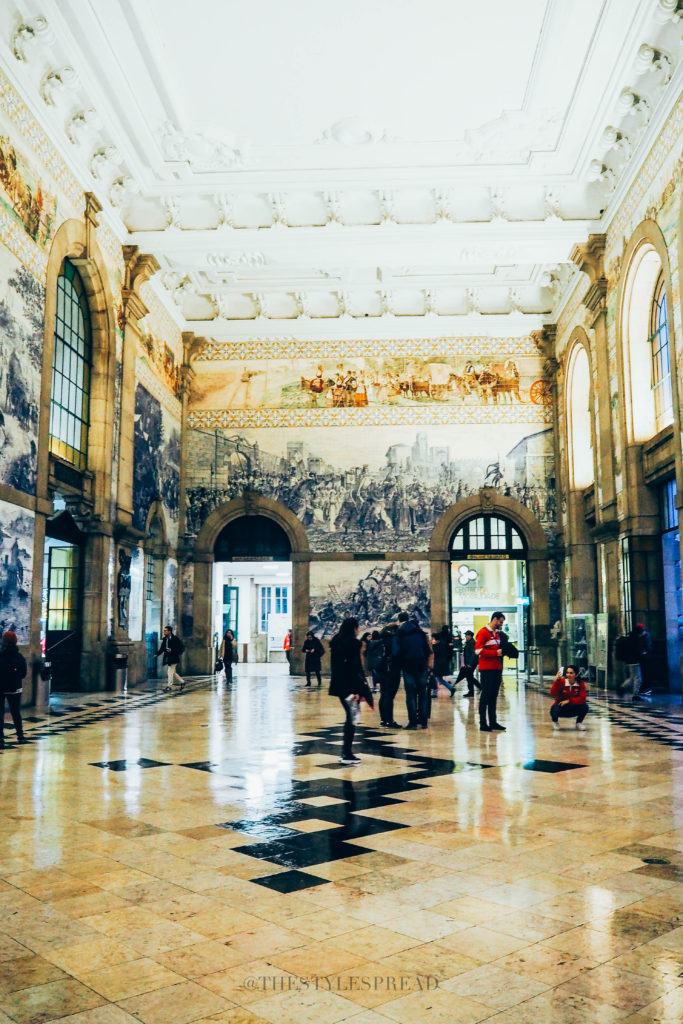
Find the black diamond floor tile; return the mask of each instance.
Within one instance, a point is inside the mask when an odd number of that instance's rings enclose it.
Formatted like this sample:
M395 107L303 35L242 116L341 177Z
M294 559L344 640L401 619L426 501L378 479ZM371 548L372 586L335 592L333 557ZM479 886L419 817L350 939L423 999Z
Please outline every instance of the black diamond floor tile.
M556 773L568 770L587 767L584 764L570 763L534 759L521 765L524 770L548 773Z
M146 769L161 766L167 766L169 762L162 762L145 758L139 758L135 760L130 760L122 759L105 762L89 763L93 766L104 768L117 772L137 768Z
M328 880L295 869L250 880L253 882L283 894L287 894L320 885L327 884Z

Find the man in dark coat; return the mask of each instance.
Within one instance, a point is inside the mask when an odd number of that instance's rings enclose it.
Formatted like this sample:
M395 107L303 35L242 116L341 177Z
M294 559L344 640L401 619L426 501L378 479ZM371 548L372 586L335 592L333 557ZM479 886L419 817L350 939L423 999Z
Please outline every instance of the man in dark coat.
M408 717L407 729L414 729L420 727L426 730L429 714L428 672L433 663L433 653L427 636L414 620L411 620L406 612L401 612L398 616L399 627L392 644L392 654L396 667L403 673Z
M311 673L314 672L317 678L319 688L321 685L321 659L324 653L324 647L320 639L316 637L311 630L306 635L302 651L305 655L305 666L306 686L311 687Z
M12 630L6 630L2 637L2 645L0 649L0 695L2 699L2 707L0 713L0 749L4 749L4 708L6 699L9 706L14 726L16 730L18 743L22 744L27 742L24 736L21 709L22 682L26 675L27 669L26 661L18 650L16 633Z

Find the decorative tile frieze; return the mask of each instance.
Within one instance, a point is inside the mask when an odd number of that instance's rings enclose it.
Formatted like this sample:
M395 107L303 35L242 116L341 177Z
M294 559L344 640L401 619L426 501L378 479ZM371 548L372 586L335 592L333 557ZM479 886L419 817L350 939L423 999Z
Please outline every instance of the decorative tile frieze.
M160 336L173 352L177 362L182 362L183 351L182 340L182 333L180 328L160 299L150 282L146 281L141 285L140 292L142 298L149 311L149 315L144 318L144 324L152 334Z
M432 356L462 356L476 358L495 356L499 351L511 356L537 356L537 351L531 336L516 337L476 337L421 339L312 340L294 339L252 340L221 342L209 340L204 344L197 361L216 361L254 359L297 358L321 359L370 356L426 358Z
M450 408L401 408L391 407L312 409L270 409L238 410L218 409L190 411L187 426L197 429L228 429L306 427L364 427L386 425L426 426L444 424L511 424L521 423L550 425L552 421L552 409L548 406L492 406L488 408L479 405Z

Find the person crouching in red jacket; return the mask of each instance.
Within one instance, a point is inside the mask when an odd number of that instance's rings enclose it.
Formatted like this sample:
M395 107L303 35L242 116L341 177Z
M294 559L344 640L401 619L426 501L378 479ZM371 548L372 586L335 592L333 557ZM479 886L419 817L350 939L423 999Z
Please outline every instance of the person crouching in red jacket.
M551 689L551 696L555 698L550 713L554 730L560 730L559 718L576 718L576 729L583 731L587 730L583 720L588 713L587 694L585 682L579 676L579 671L576 665L568 665L564 677L558 672Z

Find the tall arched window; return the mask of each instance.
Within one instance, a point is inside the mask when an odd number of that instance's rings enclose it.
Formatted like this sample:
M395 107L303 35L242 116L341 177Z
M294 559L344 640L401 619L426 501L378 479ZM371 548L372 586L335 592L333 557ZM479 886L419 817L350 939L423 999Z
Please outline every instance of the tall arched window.
M480 515L467 520L455 533L452 539L451 548L454 556L477 554L478 555L507 556L514 558L524 558L526 551L524 539L517 529L508 519L493 515Z
M50 419L50 452L80 469L86 468L91 368L91 331L89 309L83 283L73 263L66 258L62 272L58 277L53 359Z
M650 325L650 337L652 368L652 387L654 398L656 428L661 429L671 422L673 406L667 313L667 304L663 273L660 273L656 286L652 302Z
M570 456L570 471L571 487L582 490L594 483L594 471L591 420L591 379L588 355L585 347L581 343L574 348L569 366L567 396L567 415Z

